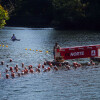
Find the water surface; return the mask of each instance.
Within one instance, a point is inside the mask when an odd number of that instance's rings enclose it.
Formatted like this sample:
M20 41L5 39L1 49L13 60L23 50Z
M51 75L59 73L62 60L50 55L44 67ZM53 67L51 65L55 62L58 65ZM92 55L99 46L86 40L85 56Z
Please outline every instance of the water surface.
M5 62L4 66L0 65L0 70L2 74L2 76L0 79L0 100L25 100L23 99L32 100L100 100L100 64L93 66L84 66L75 70L74 68L70 68L72 69L67 71L66 70L65 68L61 68L57 71L52 70L49 72L45 73L41 71L40 73L29 74L21 77L17 77L13 79L12 78L8 79L5 79L5 69L7 64L14 67L17 63L20 67L22 62L27 66L29 65L33 65L35 67L39 66L37 65L39 64L43 64L45 60L53 60L53 56L52 52L55 42L58 42L61 47L81 46L84 45L92 45L99 44L100 40L100 32L92 31L58 31L51 28L33 28L13 27L5 27L4 29L0 30L0 44L4 46L4 47L0 47L0 61L4 61ZM88 57L87 59L83 59L69 60L70 63L74 62L72 61L84 62L84 63L89 61ZM21 41L16 41L14 42L10 40L12 34L15 34L18 39L21 39ZM8 59L12 58L13 62L10 63ZM38 52L35 50L42 50L42 52ZM49 51L48 55L45 51ZM9 47L5 47L6 45ZM24 49L27 48L27 50Z

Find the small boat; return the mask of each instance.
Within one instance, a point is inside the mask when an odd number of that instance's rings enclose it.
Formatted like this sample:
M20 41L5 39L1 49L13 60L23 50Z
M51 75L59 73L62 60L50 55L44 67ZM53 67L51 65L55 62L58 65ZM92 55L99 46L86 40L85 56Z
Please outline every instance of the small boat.
M94 45L82 46L70 47L66 48L62 48L59 50L58 48L57 53L59 53L60 56L63 57L64 60L73 59L83 58L87 58L100 57L100 44L98 45Z
M20 41L20 39L10 39L13 41Z

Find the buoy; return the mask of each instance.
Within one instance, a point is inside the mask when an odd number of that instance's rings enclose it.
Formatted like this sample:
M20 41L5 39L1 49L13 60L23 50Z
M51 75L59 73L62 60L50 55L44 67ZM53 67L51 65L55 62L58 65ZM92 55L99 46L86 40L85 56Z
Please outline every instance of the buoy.
M1 47L1 43L0 45Z
M4 65L4 61L1 61L1 65Z
M4 45L1 46L4 47Z
M37 49L36 51L38 51Z
M24 49L27 50L27 48Z
M9 74L6 74L6 79L8 79L9 78Z
M48 53L48 51L45 52Z
M8 45L5 46L8 47Z
M12 62L12 59L10 59L10 62Z
M29 49L30 51L32 50L30 49Z
M34 50L33 49L33 51L34 51Z

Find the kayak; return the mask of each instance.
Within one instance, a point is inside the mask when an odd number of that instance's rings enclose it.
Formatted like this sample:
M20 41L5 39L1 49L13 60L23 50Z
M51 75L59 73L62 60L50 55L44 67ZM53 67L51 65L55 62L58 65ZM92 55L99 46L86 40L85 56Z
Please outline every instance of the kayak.
M13 41L20 41L20 39L10 39Z

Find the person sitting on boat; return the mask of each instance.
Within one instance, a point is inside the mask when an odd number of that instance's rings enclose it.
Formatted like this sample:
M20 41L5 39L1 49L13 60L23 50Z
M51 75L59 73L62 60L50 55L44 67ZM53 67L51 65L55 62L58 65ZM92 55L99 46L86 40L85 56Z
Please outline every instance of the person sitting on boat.
M64 62L64 60L62 56L61 57L60 53L59 49L60 51L60 47L57 42L56 44L55 42L55 45L53 49L54 59L56 62Z
M16 37L14 33L13 36L11 38L12 40L16 40Z
M54 60L55 59L56 61L56 58L60 56L60 53L56 51L58 50L56 49L60 49L60 45L59 47L58 43L55 43L55 45L53 49Z

